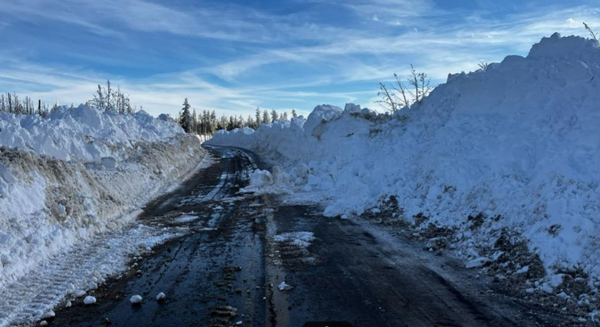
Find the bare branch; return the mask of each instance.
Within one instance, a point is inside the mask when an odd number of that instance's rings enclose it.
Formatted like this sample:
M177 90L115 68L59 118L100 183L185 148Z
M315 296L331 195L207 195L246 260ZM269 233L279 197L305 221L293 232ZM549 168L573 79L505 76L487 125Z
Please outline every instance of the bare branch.
M590 34L593 39L597 41L598 41L598 39L596 35L590 27L584 22L582 22L585 28Z

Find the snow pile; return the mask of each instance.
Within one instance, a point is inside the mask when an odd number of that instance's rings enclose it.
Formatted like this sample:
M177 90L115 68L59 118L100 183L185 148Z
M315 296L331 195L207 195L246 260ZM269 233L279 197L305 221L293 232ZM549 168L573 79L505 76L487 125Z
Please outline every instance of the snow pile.
M132 222L141 206L194 171L206 154L197 138L186 134L175 123L156 120L142 111L132 115L118 115L100 112L82 105L75 109L60 108L46 119L34 116L14 116L0 113L0 293L5 293L7 287L29 273L39 269L60 254L85 246L98 235L120 230ZM115 271L104 266L107 271Z
M243 193L268 194L283 194L291 192L292 187L289 174L285 172L279 167L275 166L272 173L266 170L255 169L250 175L250 181L248 186L239 191Z
M351 104L343 110L332 106L318 106L307 118L261 126L255 133L235 131L218 133L208 144L243 146L288 169L293 184L305 191L317 191L334 198L324 212L329 216L359 214L377 205L379 200L393 195L403 219L415 225L454 231L453 241L468 260L478 259L482 248L493 250L504 235L519 235L527 240L529 249L538 255L547 273L581 270L597 281L600 273L600 205L599 201L600 163L600 51L597 41L572 36L565 37L555 34L534 45L527 57L508 56L500 63L490 64L486 70L450 75L446 83L437 87L423 102L392 116L383 116Z
M154 118L143 111L126 115L96 110L84 104L75 108L61 107L45 118L34 115L14 115L6 113L0 113L0 144L25 150L30 150L41 155L48 155L63 160L79 159L85 161L93 161L100 162L103 157L113 157L124 158L123 147L132 148L136 142L143 141L150 142L163 141L183 132L179 125ZM109 159L101 162L114 166L115 161Z

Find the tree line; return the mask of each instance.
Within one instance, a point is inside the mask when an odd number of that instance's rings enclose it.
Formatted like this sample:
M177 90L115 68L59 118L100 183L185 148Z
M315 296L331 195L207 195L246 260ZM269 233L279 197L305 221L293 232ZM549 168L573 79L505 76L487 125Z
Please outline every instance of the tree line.
M4 94L0 94L0 112L15 114L17 115L22 114L31 115L36 114L43 117L47 116L51 112L58 108L58 102L51 107L50 107L39 99L36 104L31 97L26 96L22 101L17 94L13 92L14 93L7 93L6 96Z
M135 112L139 109L132 105L128 95L124 94L118 86L116 90L111 86L110 80L108 79L105 87L98 84L98 90L93 94L93 99L86 102L95 109L122 114L130 114ZM39 99L35 101L30 97L26 96L22 99L14 92L12 93L0 94L0 112L10 113L18 115L22 114L27 115L37 115L45 117L59 108L58 102L51 106ZM70 108L74 108L73 103Z
M198 113L191 106L187 98L185 98L182 109L180 111L179 116L176 120L181 125L185 132L195 134L208 136L212 135L219 130L225 130L229 131L238 128L249 127L254 129L258 128L261 124L266 124L278 121L287 121L292 117L297 117L296 111L292 109L291 115L286 112L281 114L274 110L262 110L257 107L254 115L248 115L246 119L241 115L222 115L218 117L215 110L203 110Z

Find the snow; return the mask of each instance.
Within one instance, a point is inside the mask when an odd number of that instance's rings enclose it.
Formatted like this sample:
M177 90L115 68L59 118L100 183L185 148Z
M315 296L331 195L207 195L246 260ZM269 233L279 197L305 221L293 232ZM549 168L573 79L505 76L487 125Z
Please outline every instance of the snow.
M538 255L550 279L561 269L581 269L590 276L590 286L599 278L600 266L600 88L599 47L597 41L573 36L565 37L555 34L534 45L527 57L508 56L502 62L490 64L486 70L449 75L446 83L439 86L421 103L387 116L350 104L343 109L329 105L317 106L307 119L300 117L287 121L261 125L255 132L248 129L217 133L207 144L237 146L252 150L269 162L283 167L289 173L290 187L301 197L321 200L328 199L324 215L350 217L376 207L379 200L393 195L403 211L402 218L416 226L413 216L420 214L428 220L418 228L433 226L451 228L457 232L452 240L458 253L468 261L478 259L483 248L494 252L494 243L504 229L525 239L530 250ZM481 213L484 221L476 227L467 218ZM259 172L256 179L268 182L267 173Z
M83 301L84 304L88 305L95 304L96 302L96 298L93 296L86 296Z
M274 242L289 242L290 244L298 247L307 248L311 243L314 239L314 236L312 232L290 232L286 233L280 234L274 237Z
M278 290L281 291L288 291L292 289L293 287L285 282L286 281L282 281L278 286Z
M11 301L0 302L0 327L38 319L71 292L83 297L87 290L94 289L108 276L125 269L130 254L139 252L165 240L178 235L178 231L165 231L135 225L135 217L141 212L140 207L156 196L169 190L203 164L206 153L197 138L186 134L177 124L154 119L143 111L129 116L95 111L84 104L74 109L60 108L45 119L35 116L0 114L0 293ZM66 274L64 264L73 264L71 257L78 258L76 273ZM41 272L49 279L46 286L34 281ZM23 311L18 304L30 302L36 310ZM40 298L34 295L46 291L53 293ZM137 248L140 243L144 243L144 249Z
M199 219L199 217L195 215L191 215L185 214L174 219L174 222L179 223L186 223L194 221Z
M290 193L292 188L289 174L284 171L279 167L275 166L272 173L266 170L255 169L250 175L250 180L248 186L240 190L241 193L270 194L283 194Z
M158 293L156 297L156 301L163 301L166 297L165 293L161 292L159 293Z
M130 302L132 304L140 304L142 301L142 297L139 295L133 295L132 297L131 295Z
M56 314L55 313L53 310L49 310L51 311L48 311L42 315L41 319L45 319L54 318Z
M100 111L83 104L75 108L71 109L65 106L61 107L46 118L42 118L36 115L14 115L6 113L0 113L0 144L3 145L54 157L58 159L67 160L79 159L89 162L102 162L102 164L114 165L118 160L126 158L124 148L133 148L138 141L154 142L164 140L182 133L181 127L173 123L155 119L144 111L125 115Z

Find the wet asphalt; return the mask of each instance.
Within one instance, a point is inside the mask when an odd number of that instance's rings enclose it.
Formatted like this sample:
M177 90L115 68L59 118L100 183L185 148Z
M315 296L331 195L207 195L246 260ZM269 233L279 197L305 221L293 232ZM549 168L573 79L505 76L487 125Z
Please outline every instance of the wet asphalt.
M456 260L424 251L418 244L392 236L387 232L363 222L322 217L322 209L314 205L287 204L276 196L245 194L237 192L246 185L249 172L258 165L264 167L256 156L240 149L212 147L217 163L200 171L177 190L161 197L148 204L138 219L141 224L156 224L165 228L185 227L189 232L184 236L156 247L150 253L132 261L130 270L100 286L95 292L98 303L89 307L76 300L70 308L58 307L52 326L341 326L561 326L560 318L540 308L527 306L508 295L496 292L488 279L464 270ZM299 247L289 242L273 242L273 236L288 232L313 232L314 239L310 247ZM140 305L132 305L128 299L135 294L144 298ZM283 281L293 287L281 292L277 287ZM162 301L156 301L155 297L162 291L167 297ZM180 217L198 217L188 221Z

